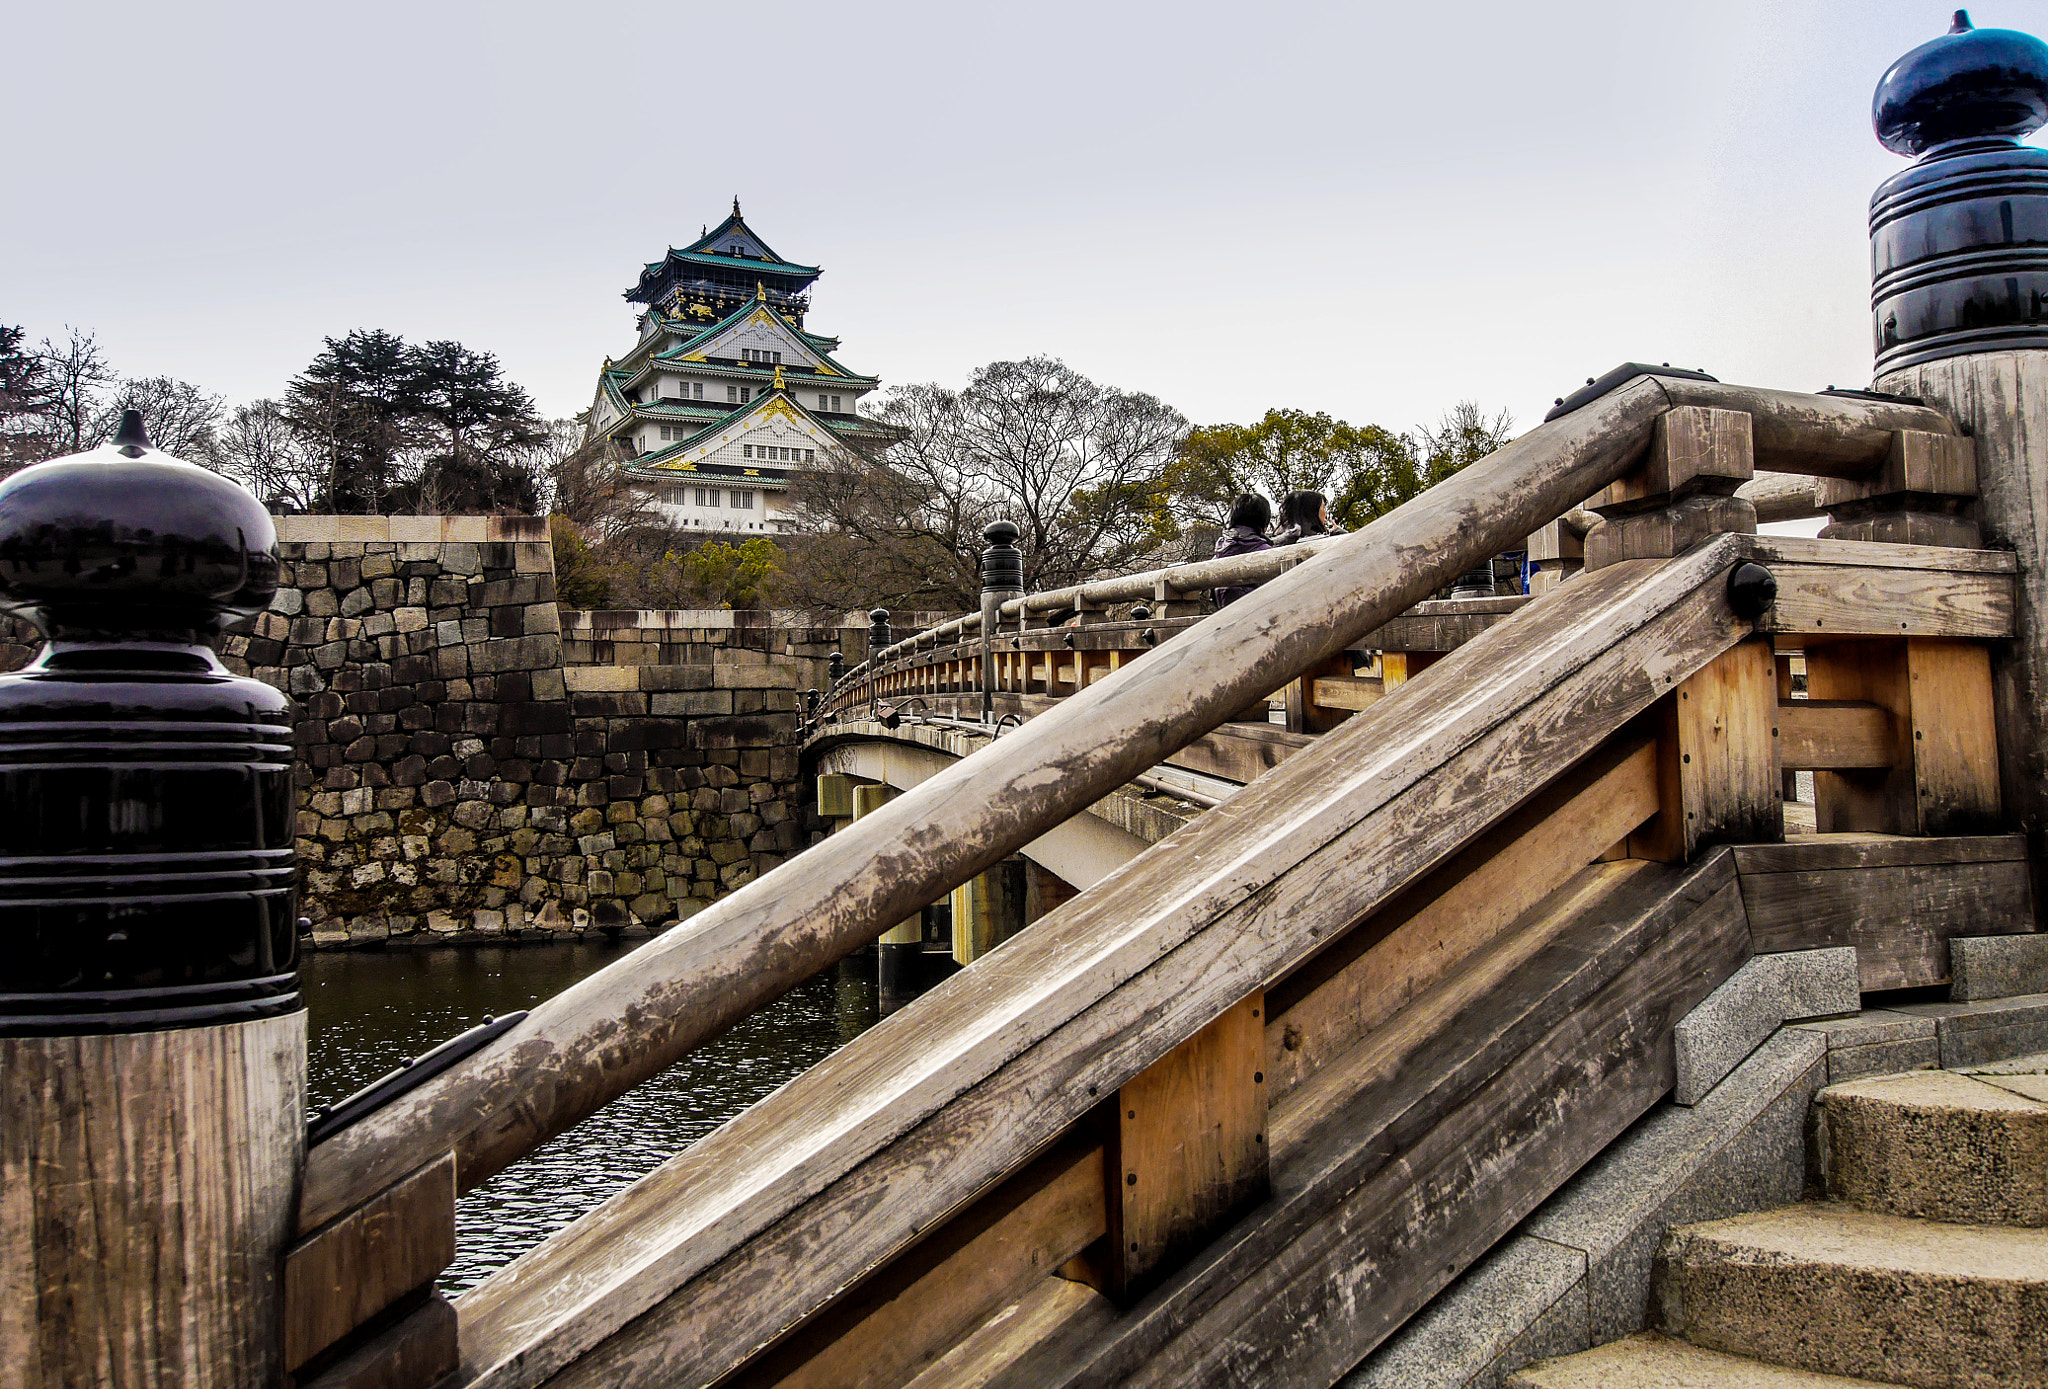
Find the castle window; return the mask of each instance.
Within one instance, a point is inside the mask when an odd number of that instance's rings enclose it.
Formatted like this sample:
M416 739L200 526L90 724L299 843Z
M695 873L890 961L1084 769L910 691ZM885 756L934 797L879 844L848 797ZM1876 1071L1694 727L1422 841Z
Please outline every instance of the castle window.
M841 397L835 395L832 398L832 412L837 413L841 413Z
M659 427L659 436L664 441L670 441L673 437L672 427L667 425L663 425Z
M751 388L743 386L739 388L739 398L741 403L746 403L750 402L752 392Z
M704 393L703 383L697 382L692 384L693 398L701 401L704 397Z
M754 502L754 493L750 490L734 490L731 494L731 505L738 509L753 510Z
M815 449L804 449L804 461L808 463L815 461Z
M727 385L727 399L728 403L736 403L739 399L737 386L732 385Z

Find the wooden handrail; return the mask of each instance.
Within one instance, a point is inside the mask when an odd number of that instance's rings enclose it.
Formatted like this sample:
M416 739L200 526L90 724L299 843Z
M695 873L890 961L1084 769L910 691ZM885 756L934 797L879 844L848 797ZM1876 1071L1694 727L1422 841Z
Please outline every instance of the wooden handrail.
M495 1044L308 1153L299 1226L316 1229L446 1151L456 1153L459 1185L467 1190L925 905L1224 722L1248 703L1335 654L1443 585L1476 559L1504 549L1621 476L1648 447L1655 418L1682 403L1755 409L1757 456L1785 469L1804 439L1825 468L1858 472L1876 465L1896 428L1954 430L1933 411L1881 402L1759 392L1644 376L1567 416L1543 425L1354 534L1320 544L1315 554L1199 625L1204 639L1172 643L1081 692L805 853L801 872L767 874L543 1005ZM1080 586L1077 597L1108 603L1143 576Z

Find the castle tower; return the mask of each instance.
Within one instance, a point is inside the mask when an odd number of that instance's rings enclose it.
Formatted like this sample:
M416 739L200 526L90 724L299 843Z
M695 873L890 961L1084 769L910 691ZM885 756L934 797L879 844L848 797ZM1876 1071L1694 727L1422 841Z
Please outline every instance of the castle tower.
M588 418L586 439L609 439L617 448L620 467L666 517L687 528L723 535L773 534L793 528L787 500L792 476L846 448L878 448L896 437L893 430L856 412L857 401L879 385L879 379L854 372L834 360L838 339L805 331L803 324L819 268L787 261L745 224L736 197L731 215L696 241L646 265L625 299L643 306L636 345L621 358L604 363Z

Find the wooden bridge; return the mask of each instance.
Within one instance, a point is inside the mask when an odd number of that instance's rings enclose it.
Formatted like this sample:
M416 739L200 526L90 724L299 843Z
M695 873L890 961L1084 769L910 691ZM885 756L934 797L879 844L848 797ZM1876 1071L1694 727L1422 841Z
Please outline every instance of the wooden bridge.
M1331 1385L1672 1088L1675 1024L1754 953L1853 944L1866 992L1940 983L1951 932L2030 931L2040 728L2024 673L2043 585L2037 550L1757 536L1755 516L1832 510L1840 537L1927 531L1978 495L1987 527L2032 514L2043 462L1977 357L1909 399L1775 392L1638 369L1353 536L1041 594L991 596L980 611L878 652L819 699L809 748L823 778L887 787L823 842L584 982L304 1153L289 1223L248 1235L284 1275L196 1323L219 1357L310 1386ZM1020 853L1061 885L1026 928L956 932L968 967L450 1304L432 1290L454 1251L454 1199L788 990ZM1434 600L1456 574L1527 541L1545 569L1536 598ZM1785 775L1814 772L1813 822L1786 833ZM1208 587L1260 584L1206 617ZM0 1330L34 1362L36 1330Z
M1938 525L1979 490L1979 468L2024 469L1995 399L1968 421L1905 399L1768 392L1637 370L1355 536L1015 597L878 652L819 699L809 748L828 796L879 786L829 839L562 995L288 1160L296 1206L254 1189L224 1200L251 1276L157 1288L194 1383L293 1380L307 1386L1332 1384L1671 1088L1676 1023L1753 953L1853 944L1867 992L1941 982L1948 934L2033 930L2023 750L2040 746L2010 685L2040 579L2001 549L1754 535L1755 517L1834 507L1846 535ZM958 917L959 973L451 1304L432 1290L454 1253L454 1199L800 982L1022 854L1047 878L1032 919ZM1537 598L1432 600L1453 575L1524 540L1546 568ZM96 1277L91 1240L9 1275L27 1307ZM4 1332L33 1383L74 1382L47 1321ZM1813 824L1786 835L1785 773L1814 771ZM290 1085L243 1099L250 1113L290 1112ZM1204 617L1208 587L1261 585ZM116 1350L160 1369L165 1346L143 1339Z

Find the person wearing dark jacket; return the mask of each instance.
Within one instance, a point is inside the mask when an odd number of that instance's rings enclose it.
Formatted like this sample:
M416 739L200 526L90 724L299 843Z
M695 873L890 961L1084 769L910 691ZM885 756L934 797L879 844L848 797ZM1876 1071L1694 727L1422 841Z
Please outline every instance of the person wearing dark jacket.
M1289 492L1281 501L1280 531L1272 538L1276 546L1289 545L1326 535L1344 534L1343 529L1330 523L1326 498L1319 492L1311 490Z
M1271 505L1264 497L1254 494L1241 494L1232 503L1228 528L1216 540L1215 557L1220 558L1272 549L1273 545L1266 533L1271 523ZM1250 592L1254 585L1216 587L1212 591L1213 604L1219 609Z

